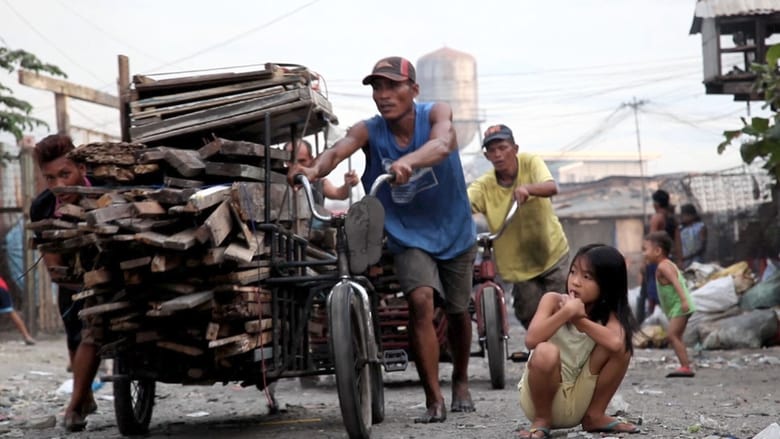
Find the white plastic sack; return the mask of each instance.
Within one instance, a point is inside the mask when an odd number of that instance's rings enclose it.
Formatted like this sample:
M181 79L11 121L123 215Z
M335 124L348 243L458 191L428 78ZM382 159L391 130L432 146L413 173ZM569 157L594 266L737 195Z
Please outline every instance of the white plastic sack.
M736 293L734 282L732 276L726 276L713 280L707 283L700 288L691 293L697 312L718 312L726 310L739 303L739 298Z

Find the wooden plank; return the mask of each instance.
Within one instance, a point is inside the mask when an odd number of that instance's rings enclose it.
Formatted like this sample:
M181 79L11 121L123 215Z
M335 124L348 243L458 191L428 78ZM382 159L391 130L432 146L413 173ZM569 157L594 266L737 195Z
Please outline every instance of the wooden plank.
M81 207L73 204L67 203L62 203L58 208L55 213L64 218L70 218L82 221L85 219L85 210Z
M76 301L80 300L97 295L106 291L102 290L93 288L89 288L81 291L81 292L72 295L71 298L72 301Z
M150 265L152 258L151 256L144 256L144 257L127 260L120 262L119 267L123 270L128 270L136 268L144 267Z
M76 229L77 225L76 223L54 218L49 218L42 220L28 223L25 227L26 229L34 231L39 231L51 229Z
M268 172L263 168L255 166L239 163L206 162L205 169L205 175L230 177L236 179L241 179L257 181L265 181L267 174L272 182L277 183L286 183L286 175L275 172Z
M155 147L149 148L135 152L136 161L139 163L148 163L157 162L165 160L165 154L168 147Z
M265 156L268 150L272 159L286 161L291 161L291 152L282 149L268 148L264 145L246 141L231 140L220 138L216 138L198 151L204 159L212 156L218 153L225 156L250 157L256 158Z
M160 304L157 308L158 309L163 312L172 312L191 309L210 301L213 299L213 291L203 291L178 297Z
M151 262L151 272L156 273L168 272L182 265L182 259L180 255L166 254L155 254Z
M232 219L228 202L225 201L206 219L204 224L208 227L212 244L215 247L220 246L225 239L229 235L232 230Z
M295 102L308 96L301 93L300 88L248 101L224 105L217 108L207 109L169 118L160 122L131 128L131 137L135 140L140 141L156 135L165 134L169 135L181 130L202 129L207 122L212 122L263 110L267 110L281 105Z
M220 73L173 78L161 80L155 80L148 76L138 75L133 75L133 82L137 91L144 94L160 93L189 88L199 89L246 82L254 80L265 80L277 76L280 71L278 66L271 64L266 64L265 69L256 71L237 73L232 72L226 73Z
M38 245L38 249L43 252L60 253L67 253L87 246L98 242L97 234L92 233L91 233L62 241L55 241Z
M266 267L260 267L253 269L245 270L234 272L229 274L228 277L231 281L237 282L243 285L256 282L269 278L270 268Z
M201 349L193 346L189 346L182 344L174 342L168 341L163 341L161 340L156 342L156 345L161 348L170 350L184 354L190 356L200 356L205 352Z
M210 322L207 327L205 339L211 341L215 340L219 337L220 324L215 322Z
M20 83L31 87L58 93L77 99L113 108L119 108L119 98L104 92L77 84L63 80L54 78L23 69L19 69L18 74Z
M292 220L296 218L307 219L312 216L307 202L303 199L304 195L301 191L295 192L288 184L276 183L271 183L271 210L270 208L271 218L267 220L264 218L265 214L265 183L245 182L234 182L231 189L231 204L238 212L240 220L244 222L252 221L261 222L280 220L285 221ZM294 202L298 202L297 216L295 215Z
M244 328L247 333L258 333L273 327L273 319L262 319L258 320L245 321Z
M215 139L205 145L198 150L200 157L205 160L219 153L221 149L222 144L218 138Z
M82 232L91 233L95 233L99 235L113 235L119 232L119 226L110 224L99 224L92 226L85 223L78 223L78 230Z
M200 89L189 92L170 94L143 99L130 103L134 118L147 114L154 114L149 112L145 113L140 109L151 107L163 107L187 101L198 101L221 95L233 95L238 93L295 83L301 81L301 77L280 77L272 79L266 79L257 81L243 82L220 87L199 87Z
M224 262L226 249L225 247L215 247L209 249L206 254L202 259L202 263L207 266L218 265Z
M86 210L93 210L99 207L101 207L97 205L97 201L95 198L87 197L81 197L78 203L78 205L82 208Z
M137 233L134 235L134 239L144 244L162 248L164 247L165 240L169 237L168 236L155 232L148 231L146 232Z
M205 169L205 165L196 151L172 148L168 148L165 153L165 159L170 165L174 167L179 174L185 177L193 177L202 174Z
M164 248L183 251L193 247L198 243L198 236L199 228L195 227L177 233L167 238L164 243Z
M110 164L106 165L98 165L93 167L92 171L95 178L102 180L111 180L124 183L130 182L134 180L136 175L133 169L129 168Z
M142 202L136 202L132 203L132 204L137 216L143 218L152 217L156 217L167 214L167 210L162 207L159 202L153 201L144 201Z
M61 230L63 229L58 229L56 230L43 230L41 233L42 238L47 240L66 239L73 238L82 234L82 230L70 229Z
M186 179L168 176L165 176L163 180L163 184L168 187L181 188L187 189L190 188L199 188L204 185L204 181L196 180Z
M232 356L251 351L252 350L259 346L263 346L269 343L273 340L273 331L266 331L259 334L247 334L239 340L230 345L218 347L215 353L215 358L223 358Z
M220 185L200 190L193 194L187 201L188 205L192 207L198 211L202 211L224 201L230 197L231 187L226 185Z
M263 89L246 91L218 97L209 98L173 105L167 105L163 107L150 107L140 108L139 111L132 114L133 121L141 119L145 124L147 118L157 118L164 120L174 116L231 104L241 102L262 98L266 96L277 94L285 91L285 87L277 86Z
M114 191L115 190L109 187L99 186L61 186L49 189L56 195L67 194L77 194L81 196L93 196L98 197L108 192Z
M164 188L159 190L152 192L147 195L150 199L157 201L159 203L171 205L185 204L196 191L193 189L184 189Z
M243 333L245 334L240 334L227 337L210 341L208 345L209 348L214 348L237 342L241 342L253 336L249 335L251 334L247 334Z
M143 218L145 219L133 218L122 218L115 221L117 225L125 229L136 232L148 232L154 229L166 227L179 221L175 218L159 219Z
M112 278L111 272L103 268L94 270L84 273L84 286L87 288L93 288L93 287L111 282Z
M91 211L86 214L86 220L88 224L93 225L109 222L118 219L131 217L134 213L132 206L132 204L117 204Z
M87 308L83 308L78 314L79 318L83 318L123 309L130 307L131 303L127 301L120 301L116 302L112 302L93 306Z
M190 283L173 282L157 283L156 286L163 290L180 294L192 294L196 292L196 286Z
M102 208L110 206L116 204L124 204L128 203L127 199L122 195L116 192L109 192L104 194L97 199L97 204L98 208Z

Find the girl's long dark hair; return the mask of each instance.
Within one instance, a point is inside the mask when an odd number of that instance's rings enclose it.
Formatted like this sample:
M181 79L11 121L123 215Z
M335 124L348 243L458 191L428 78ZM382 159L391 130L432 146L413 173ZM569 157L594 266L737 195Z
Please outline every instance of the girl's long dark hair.
M634 334L638 329L638 324L631 311L628 301L628 293L627 270L624 257L618 250L613 247L602 244L590 244L579 249L572 261L572 265L580 258L585 258L589 263L590 268L600 291L600 296L589 312L589 318L604 325L608 322L610 314L614 312L624 331L626 351L633 354L632 338Z

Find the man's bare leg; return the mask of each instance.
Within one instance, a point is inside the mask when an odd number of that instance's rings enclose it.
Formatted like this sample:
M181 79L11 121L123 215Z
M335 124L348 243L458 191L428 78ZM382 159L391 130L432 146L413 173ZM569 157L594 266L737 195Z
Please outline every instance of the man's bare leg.
M96 374L101 360L97 357L98 346L90 343L81 343L78 348L73 359L73 372L74 378L73 391L70 402L65 412L65 427L71 431L78 431L82 429L86 426L85 418L87 414L85 409L93 402L91 386Z
M453 368L452 381L452 403L451 410L454 412L473 412L475 409L469 390L468 375L468 368L470 356L470 349L472 337L471 324L471 318L468 312L456 314L448 314L448 340L452 355Z
M433 289L429 287L421 287L412 291L408 297L410 313L410 340L415 359L416 368L424 389L426 400L426 413L421 417L414 420L419 423L440 422L446 420L446 411L438 377L439 345L433 323L434 308L433 303Z

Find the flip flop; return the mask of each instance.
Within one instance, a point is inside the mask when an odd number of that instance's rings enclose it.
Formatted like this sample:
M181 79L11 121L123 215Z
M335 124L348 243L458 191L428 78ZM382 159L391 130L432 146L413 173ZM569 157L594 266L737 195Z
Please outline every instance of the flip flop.
M82 431L86 428L87 422L79 413L73 412L69 412L64 415L63 421L63 425L67 431L72 432L77 432Z
M637 426L631 423L624 419L620 418L616 418L616 419L607 424L602 427L586 431L589 433L626 433L631 434L640 433L641 431ZM620 424L625 425L632 426L633 429L626 430L617 428Z
M532 428L518 432L519 435L523 435L523 433L527 433L527 436L520 436L521 438L538 439L548 439L552 437L550 428L546 427L532 427ZM540 438L536 436L536 433L540 433L544 434Z
M414 423L420 423L424 424L433 423L440 423L445 421L447 416L446 411L446 406L442 403L438 408L434 408L433 413L428 409L420 416L414 419Z
M686 367L680 367L666 375L667 378L684 377L688 378L696 376L695 375L695 374L690 368Z

